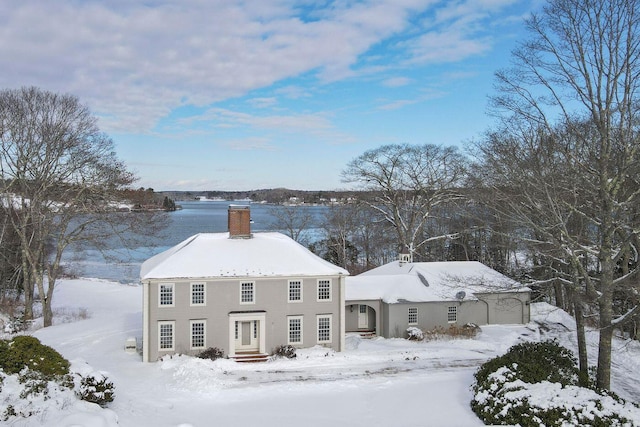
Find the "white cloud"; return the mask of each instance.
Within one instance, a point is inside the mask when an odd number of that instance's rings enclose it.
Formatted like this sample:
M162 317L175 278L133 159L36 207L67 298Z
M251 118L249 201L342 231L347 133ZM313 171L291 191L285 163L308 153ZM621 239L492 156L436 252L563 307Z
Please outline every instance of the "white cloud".
M250 137L243 139L239 139L228 141L224 145L228 148L237 151L275 151L278 149L273 146L271 142L268 138L258 137Z
M380 106L378 109L388 111L400 109L406 106L415 104L416 103L420 101L416 99L409 100L405 99L403 100L397 100Z
M275 97L271 97L263 98L265 97L261 98L253 98L248 100L247 103L253 107L256 108L261 108L259 109L267 108L275 106L278 102L276 98Z
M456 31L451 31L447 30L442 32L430 32L412 41L410 48L412 54L411 63L438 63L453 62L461 60L470 56L477 55L487 52L490 48L490 39L468 38Z
M255 115L243 112L220 108L211 108L201 115L184 119L182 120L182 124L189 125L197 122L202 123L209 123L215 127L241 127L259 129L277 129L282 132L304 131L313 133L328 130L334 128L326 114L303 114L281 115Z
M305 74L328 82L356 76L358 65L372 48L390 37L401 36L409 41L399 48L407 48L416 62L452 61L488 50L488 40L471 36L457 24L449 31L436 31L426 26L417 33L411 18L433 7L434 0L365 0L361 2L331 2L311 9L302 2L295 7L285 0L247 0L243 2L226 0L184 0L180 2L157 0L113 0L76 1L20 0L0 4L0 87L35 85L52 90L73 93L89 104L94 112L101 117L101 127L108 132L149 132L175 109L184 105L208 106L216 102L245 95L253 90ZM456 7L442 9L437 19L455 24L470 23L504 3L495 0L458 2ZM326 117L312 116L262 119L262 127L273 123L282 126L328 128ZM292 98L308 95L308 90L289 86L280 90Z
M393 77L385 80L382 83L384 86L392 88L405 86L410 84L414 81L412 79L405 77Z

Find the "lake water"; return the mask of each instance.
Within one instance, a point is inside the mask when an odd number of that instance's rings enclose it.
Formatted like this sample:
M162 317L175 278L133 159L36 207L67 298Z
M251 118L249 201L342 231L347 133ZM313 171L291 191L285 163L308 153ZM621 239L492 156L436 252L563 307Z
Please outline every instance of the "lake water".
M169 218L169 226L163 233L162 238L149 237L149 246L139 247L134 249L114 248L107 251L108 259L95 250L82 250L76 251L70 250L65 259L70 271L74 274L81 277L89 277L112 280L127 283L135 283L139 281L139 272L141 263L150 257L165 250L194 235L203 232L227 232L227 211L230 204L245 205L249 203L222 201L188 201L179 203L183 209L166 214ZM252 232L273 231L273 224L276 220L273 214L273 209L285 209L280 206L257 204L251 204ZM328 207L324 206L299 206L295 209L303 209L311 215L313 222L306 232L307 239L311 241L317 238L320 234L320 227Z

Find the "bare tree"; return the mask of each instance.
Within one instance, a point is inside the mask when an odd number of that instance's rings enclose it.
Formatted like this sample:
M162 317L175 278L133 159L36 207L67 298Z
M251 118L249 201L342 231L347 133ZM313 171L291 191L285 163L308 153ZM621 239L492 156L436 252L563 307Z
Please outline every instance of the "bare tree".
M313 222L313 216L307 207L301 206L287 205L283 206L279 205L275 205L270 208L270 215L276 219L270 226L271 229L283 231L287 235L297 242L304 243L305 239L305 232Z
M394 228L399 245L407 248L413 256L421 247L432 240L455 237L455 235L424 236L425 227L435 208L462 197L459 188L465 173L465 161L461 154L453 147L444 147L433 145L406 145L388 145L368 151L351 161L343 172L342 177L344 182L357 184L359 189L371 192L375 196L370 200L361 200L374 210L380 218Z
M514 52L514 68L497 73L500 95L493 99L498 110L507 112L504 128L489 136L482 150L485 168L493 168L492 176L501 178L493 182L494 197L508 207L513 218L535 231L541 245L549 245L556 249L557 262L566 264L573 278L564 282L574 302L577 321L581 321L581 301L592 300L597 304L600 332L597 377L597 387L610 389L611 345L613 330L638 311L637 305L616 316L613 305L613 293L627 286L637 271L632 268L621 274L617 267L625 254L638 253L638 223L633 219L640 206L638 119L638 86L640 82L640 3L636 0L551 0L539 15L534 15L526 22L532 38Z
M97 128L96 119L75 96L57 94L31 87L17 90L0 90L0 171L2 175L0 192L3 196L3 206L19 239L22 253L24 291L27 297L34 285L42 301L44 326L51 326L53 317L52 302L56 282L62 271L61 259L65 250L71 243L89 240L99 246L139 223L153 219L142 215L129 215L126 219L114 212L113 203L118 201L124 189L134 182L134 177L116 157L112 141ZM33 316L32 301L26 300L25 317Z

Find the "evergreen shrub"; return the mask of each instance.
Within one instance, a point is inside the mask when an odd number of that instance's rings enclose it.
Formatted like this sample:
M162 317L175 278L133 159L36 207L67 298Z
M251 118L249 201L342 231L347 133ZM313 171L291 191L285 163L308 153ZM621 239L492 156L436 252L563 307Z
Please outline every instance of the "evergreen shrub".
M99 373L95 373L85 376L80 376L79 383L76 388L76 395L82 400L97 404L104 407L113 401L115 396L115 385L107 377Z
M224 352L223 350L216 347L210 347L205 350L197 354L196 357L203 359L216 360L224 357Z
M26 336L17 336L9 341L4 340L0 341L0 367L6 374L17 374L25 368L42 374L44 380L51 380L65 375L69 373L69 362L65 359L54 349L41 343L36 337Z
M574 425L597 426L622 426L631 425L628 419L621 413L632 413L633 409L621 399L611 394L604 394L578 386L578 371L575 358L571 352L554 341L521 343L511 347L507 353L483 364L475 374L476 382L473 387L474 397L471 403L472 410L485 424L530 426L545 427ZM581 396L579 404L575 404L576 396Z
M290 345L281 345L277 347L273 350L273 355L277 357L287 358L289 359L296 358L296 349L294 346Z
M537 383L543 381L556 382L563 385L576 384L578 379L578 370L576 366L576 359L571 351L561 346L555 341L546 341L544 342L527 342L514 345L503 355L490 360L481 366L475 375L477 383L482 384L488 380L488 376L502 367L513 369L518 379L527 383Z

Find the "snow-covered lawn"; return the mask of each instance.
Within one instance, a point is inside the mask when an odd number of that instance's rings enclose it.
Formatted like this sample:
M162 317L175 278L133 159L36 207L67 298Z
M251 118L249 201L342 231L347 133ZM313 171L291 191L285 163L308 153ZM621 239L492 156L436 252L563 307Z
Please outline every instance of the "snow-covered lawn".
M105 411L94 405L67 404L62 410L51 400L42 403L39 415L20 420L14 425L29 426L194 426L257 424L264 426L302 425L307 426L478 426L483 424L472 412L469 405L474 372L482 362L503 352L519 341L557 337L562 344L575 348L571 317L546 305L535 305L534 322L528 325L485 326L475 339L443 340L418 343L400 339L362 339L356 336L347 337L347 350L339 354L319 347L299 351L296 360L281 359L264 363L242 364L223 359L212 362L178 355L156 363L141 363L141 355L124 352L127 337L141 338L141 287L100 281L82 280L66 280L59 283L54 300L57 310L70 323L61 323L34 333L42 342L53 347L70 360L85 361L96 370L105 371L116 387L115 401ZM640 401L640 347L637 342L615 341L613 387L623 398ZM598 334L592 333L589 337L593 351Z

